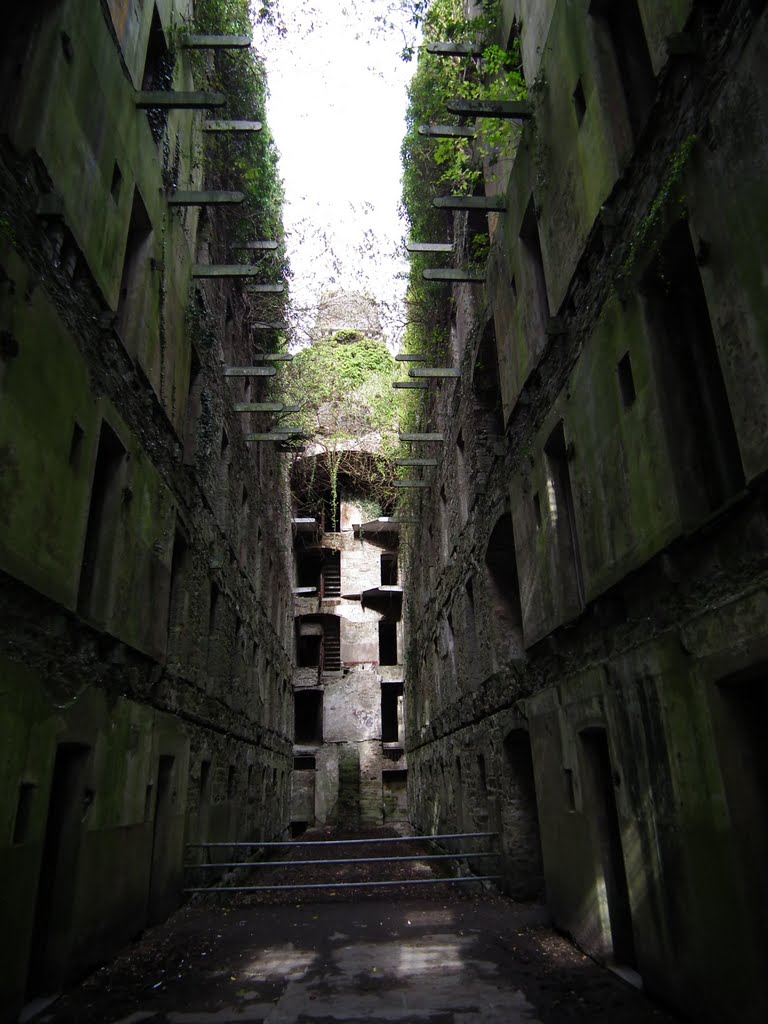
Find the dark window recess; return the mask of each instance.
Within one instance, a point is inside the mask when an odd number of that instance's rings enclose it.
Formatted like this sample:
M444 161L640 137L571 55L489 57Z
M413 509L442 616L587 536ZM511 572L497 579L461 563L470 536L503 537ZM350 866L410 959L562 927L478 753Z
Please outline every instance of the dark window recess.
M590 11L603 29L609 41L627 108L627 114L632 131L635 136L640 132L654 99L656 86L647 42L637 0L593 0Z
M197 428L202 411L202 385L201 364L196 351L193 347L191 351L189 381L185 414L184 437L184 463L188 465L194 464L197 450L198 432Z
M379 638L379 665L394 665L398 664L397 655L397 628L395 623L380 621L378 624Z
M316 690L297 690L294 696L295 727L294 732L294 743L322 744L323 739L323 692Z
M573 96L574 107L578 124L582 124L586 111L586 100L581 79L577 83Z
M316 549L299 549L296 553L296 578L298 587L313 587L319 590L323 565L323 552Z
M70 444L69 455L69 463L73 470L77 472L80 466L84 436L84 432L79 423L75 422L73 428Z
M101 427L96 458L77 602L78 614L89 616L96 608L106 613L106 594L100 593L102 580L106 583L112 563L113 547L120 509L124 465L126 453L117 436L104 421Z
M555 508L550 510L554 523L561 560L560 571L566 571L566 566L570 564L574 575L579 603L584 604L584 587L575 515L575 510L570 478L569 462L563 422L561 420L551 434L545 446L550 485L553 493Z
M542 517L540 496L539 496L538 492L534 494L533 498L534 516L537 529L540 529L542 525Z
M296 756L293 760L293 767L294 771L311 770L316 770L316 758L313 756Z
M154 7L142 82L142 91L167 91L172 89L173 85L174 57L169 52L156 5ZM158 109L150 109L146 111L149 124L155 142L159 143L167 129L168 115L167 111Z
M308 822L304 821L292 821L290 825L292 838L297 838L303 835L308 830Z
M322 637L321 633L307 635L298 633L297 638L297 667L304 668L319 667L321 654Z
M136 352L142 339L143 323L141 308L144 294L147 289L147 271L152 241L152 226L145 206L138 190L134 189L133 199L127 237L117 312L116 329L129 352Z
M622 402L625 409L629 408L634 404L636 397L636 393L631 364L629 353L626 353L618 363L618 379Z
M26 783L22 782L19 787L16 812L12 839L13 845L19 845L28 841L29 837L32 812L36 787L33 783Z
M492 624L499 643L513 644L518 650L522 649L522 615L512 518L510 512L505 512L498 520L491 534L485 556L485 563L488 577Z
M476 436L486 442L502 438L504 434L504 421L499 372L496 336L493 319L489 319L486 324L474 363L472 381L472 390ZM514 289L514 277L512 283Z
M398 558L396 554L390 553L383 553L380 558L381 582L381 586L395 586L398 582Z
M403 783L407 782L407 769L382 769L382 780L385 784L398 783Z
M189 547L183 535L177 529L174 536L174 541L172 557L168 617L168 632L183 628L185 615L185 585L189 561Z
M112 175L110 189L113 200L117 203L120 195L123 179L121 171L116 161L114 162Z
M381 738L383 743L395 743L400 742L402 738L400 734L398 708L403 692L403 683L381 683Z
M527 269L528 289L531 300L531 320L543 339L550 313L546 279L538 223L533 198L530 198L520 230L520 236Z
M668 434L674 444L680 492L690 503L692 515L699 515L703 505L706 511L713 511L744 487L744 475L740 452L706 300L687 223L681 222L670 233L643 282L655 345L655 357L661 370L660 381Z

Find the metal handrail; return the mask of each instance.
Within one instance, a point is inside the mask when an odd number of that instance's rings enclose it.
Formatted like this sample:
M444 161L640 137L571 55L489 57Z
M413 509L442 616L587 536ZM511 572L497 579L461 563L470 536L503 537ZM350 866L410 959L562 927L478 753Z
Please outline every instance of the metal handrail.
M429 854L410 856L363 858L308 860L280 861L232 862L193 864L184 865L187 869L207 868L234 868L301 867L323 865L341 865L406 862L449 859L454 860L465 857L475 859L479 858L498 857L498 853L465 851L451 854Z
M187 849L228 847L233 848L289 847L329 846L381 843L433 841L473 838L484 838L497 837L499 832L479 832L473 833L387 837L364 839L307 841L231 842L187 843Z
M301 890L332 889L418 885L451 884L466 882L478 882L498 880L504 876L498 875L474 876L475 875L432 879L418 879L360 882L335 882L287 885L212 887L184 888L185 893L202 893L215 894L229 892L251 892Z

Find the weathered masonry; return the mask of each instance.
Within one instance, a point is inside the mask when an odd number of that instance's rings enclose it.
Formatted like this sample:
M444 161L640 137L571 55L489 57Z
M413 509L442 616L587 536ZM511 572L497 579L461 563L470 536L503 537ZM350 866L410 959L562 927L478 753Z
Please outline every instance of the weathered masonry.
M346 829L407 820L403 665L402 589L398 563L399 525L387 516L365 522L362 508L353 497L340 499L338 517L327 515L325 524L315 517L296 520L296 668L293 676L295 717L291 820L295 835L314 824L332 824Z
M6 11L0 45L0 573L0 886L0 1004L9 1014L27 998L52 991L163 916L178 903L185 840L283 836L288 826L292 736L291 531L286 475L274 446L247 446L243 434L267 423L260 413L237 413L234 404L259 401L261 378L228 379L222 367L249 365L255 348L248 321L258 307L236 279L191 280L196 265L229 262L226 205L244 197L231 189L221 192L206 163L205 119L228 98L200 91L180 29L194 13L188 0L51 0Z
M768 703L768 642L766 476L768 465L768 196L765 169L768 158L768 18L763 1L505 0L502 43L519 34L533 115L515 152L484 170L491 245L486 284L453 283L452 357L461 377L430 390L426 430L445 435L418 450L440 464L413 471L433 484L412 497L420 523L407 530L406 661L410 817L423 831L500 828L509 892L524 896L544 890L556 922L596 956L635 968L647 986L699 1022L763 1021L768 1014L764 981L768 912L768 755L764 738ZM451 217L456 266L467 265L468 235L485 228L486 214L458 212Z

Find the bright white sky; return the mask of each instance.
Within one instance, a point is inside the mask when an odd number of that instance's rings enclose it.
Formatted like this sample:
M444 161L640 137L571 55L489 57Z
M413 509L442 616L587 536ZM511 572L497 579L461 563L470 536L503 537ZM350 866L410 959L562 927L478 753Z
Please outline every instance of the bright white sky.
M280 10L288 31L282 40L272 33L256 44L266 60L271 97L268 106L268 120L280 154L280 171L285 183L286 203L284 214L288 249L294 273L291 298L298 308L314 307L323 291L340 289L367 292L383 303L381 314L390 345L397 341L397 325L401 323L405 281L396 277L407 270L401 245L404 226L397 216L401 185L400 146L405 131L406 85L416 65L400 59L404 45L414 42L414 30L401 14L389 14L390 0L280 0ZM311 328L312 314L301 320Z

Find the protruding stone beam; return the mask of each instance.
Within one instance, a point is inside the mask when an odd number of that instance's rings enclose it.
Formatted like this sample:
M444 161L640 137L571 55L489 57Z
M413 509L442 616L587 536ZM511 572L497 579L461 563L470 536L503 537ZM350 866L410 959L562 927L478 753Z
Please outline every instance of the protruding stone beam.
M451 367L449 368L416 368L409 371L409 376L416 378L459 378L461 375L461 370L458 368Z
M207 132L216 133L225 132L239 134L243 133L258 132L262 130L262 123L258 121L234 120L209 120L203 123L203 130Z
M256 361L261 362L291 362L294 358L293 354L279 352L281 353L258 353L252 354L252 358Z
M236 403L233 407L234 411L240 413L276 413L285 411L283 404L275 402L265 402L263 403Z
M399 440L407 442L443 442L446 436L441 432L435 432L433 433L399 433Z
M243 377L272 376L276 375L277 371L275 367L255 366L248 367L224 367L224 377Z
M223 93L198 91L180 92L159 90L155 91L140 91L136 93L135 104L138 109L204 109L222 107L226 104L226 97Z
M419 135L437 138L475 138L476 130L471 127L448 125L430 125L419 127L418 131Z
M428 361L430 357L426 355L413 354L407 353L399 353L395 355L395 360L399 362L424 362Z
M467 116L522 120L530 120L533 116L533 108L531 103L527 100L504 101L500 100L473 100L456 99L447 101L446 107L449 112L461 116Z
M393 485L395 488L408 489L428 489L432 486L430 482L421 480L411 479L407 480L399 480L393 481Z
M406 248L408 252L415 253L449 253L453 251L454 247L453 243L448 242L446 243L407 243Z
M274 293L276 294L284 292L284 284L254 284L246 287L244 291L251 293Z
M246 278L258 276L263 273L262 269L256 266L241 264L228 265L224 264L198 264L193 266L191 275L195 278Z
M245 49L250 48L252 41L249 36L227 35L188 34L181 37L180 44L182 48L191 49Z
M395 460L395 465L402 467L437 467L439 463L439 460L435 458L406 458Z
M230 247L235 250L264 251L275 251L278 247L278 242L273 240L252 240L254 241L238 242L231 243Z
M392 383L393 389L401 389L424 390L428 388L428 384L423 381L418 382L414 381L400 381Z
M244 435L244 441L251 443L266 441L271 442L283 442L297 436L302 436L305 431L298 429L292 430L274 431Z
M432 204L435 208L453 210L479 210L489 212L504 212L507 207L506 197L500 196L453 196L437 197L433 199Z
M297 596L308 595L312 595L317 594L318 590L317 586L310 586L306 587L297 587L293 589L293 594Z
M290 325L283 323L284 324L258 321L251 322L249 326L253 329L258 330L288 330Z
M475 272L462 269L442 269L433 268L426 269L422 272L424 280L431 281L461 283L484 283L486 279L485 273Z
M236 191L179 191L167 194L167 201L169 205L182 206L200 206L230 204L239 204L245 199L244 193Z
M428 43L426 49L428 53L439 56L482 56L484 52L484 47L477 43L439 42Z

